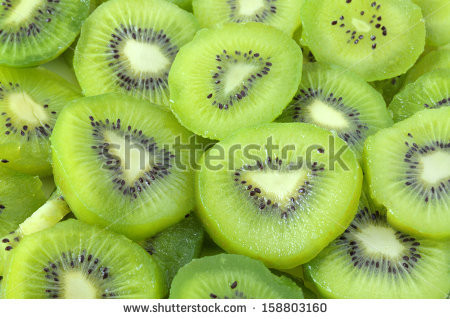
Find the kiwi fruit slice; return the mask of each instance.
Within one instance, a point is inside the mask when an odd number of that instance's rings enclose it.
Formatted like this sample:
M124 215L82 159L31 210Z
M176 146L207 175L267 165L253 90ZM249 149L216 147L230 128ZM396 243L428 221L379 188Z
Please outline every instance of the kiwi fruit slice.
M361 189L362 173L354 154L343 141L326 130L307 123L271 123L241 130L229 138L218 143L204 154L196 180L197 212L206 230L214 241L227 252L245 255L263 261L269 267L279 269L287 269L295 267L310 260L347 228L356 211ZM339 163L330 160L339 152ZM230 154L225 156L219 154Z
M279 0L275 1L259 0L245 1L247 0L219 0L215 1L207 0L194 0L192 4L194 13L201 26L206 28L216 26L221 24L234 22L235 23L260 22L277 28L285 32L291 37L294 32L300 25L300 12L302 1L296 0Z
M173 61L178 52L179 48L191 40L198 28L198 24L192 14L185 11L173 4L162 0L138 0L132 1L110 0L95 10L84 23L74 56L74 68L84 95L88 96L114 92L118 92L134 96L161 105L169 105L168 75Z
M124 95L114 93L79 99L69 104L61 113L51 137L55 180L76 217L91 224L99 224L125 234L134 239L145 239L180 221L193 206L193 173L189 162L190 148L189 139L194 135L182 127L169 111L145 101Z
M75 220L69 220L60 223L48 229L25 237L10 258L9 266L2 285L2 295L6 298L42 299L53 298L78 299L111 298L130 298L134 299L149 298L162 298L165 288L164 280L161 270L152 257L140 246L124 236Z
M381 129L392 125L392 119L386 109L386 105L381 95L361 78L357 75L338 66L318 62L305 64L300 86L293 100L277 120L281 122L307 122L331 130L344 140L360 159L365 139L370 135Z
M169 287L174 277L180 268L195 258L199 257L203 242L204 232L202 225L192 213L188 213L182 221L164 230L160 233L152 237L141 242L141 244L145 249L161 266L164 269L167 286Z
M52 227L54 225L64 218L70 211L70 210L63 198L61 193L57 190L51 196L44 205L43 205L24 221L20 223L17 229L13 228L7 235L0 236L0 274L3 274L3 268L14 248L17 246L24 236Z
M172 283L170 294L170 299L299 299L303 298L302 290L286 277L279 277L271 273L261 262L245 256L228 254L220 254L220 255L205 257L194 260L179 270Z
M444 45L450 42L450 33L447 31L450 30L450 3L446 0L411 0L415 3L421 7L424 16L426 28L426 34L427 44L434 46L439 46Z
M73 42L80 31L82 23L87 17L89 13L89 1L75 0L49 0L47 1L6 1L2 8L0 23L0 65L19 67L35 66L44 63L53 59L59 55Z
M16 170L27 174L45 176L52 175L49 135L51 135L57 117L65 105L70 101L80 96L70 83L53 73L42 68L30 69L14 69L0 66L0 166Z
M171 108L182 125L197 134L213 139L223 139L240 128L272 121L280 114L293 97L301 80L302 62L302 53L300 47L294 41L281 31L261 23L250 22L246 24L227 24L211 30L206 29L198 32L193 41L183 47L175 59L169 75L169 84L171 95ZM202 61L201 65L195 61Z
M418 238L394 229L387 221L383 209L373 203L368 195L363 191L356 216L347 230L327 247L314 259L305 265L306 276L313 281L320 293L326 298L389 298L443 298L447 295L450 284L450 278L447 273L450 260L449 247L448 242L439 242L428 239Z
M431 71L438 69L450 69L450 47L444 47L439 49L431 51L419 59L415 65L409 70L407 74L404 82L404 86L411 83L415 82L419 77Z
M409 0L380 0L376 1L356 0L345 0L340 1L330 0L317 1L313 0L306 0L301 11L301 15L303 31L302 36L302 44L309 47L318 61L338 64L361 75L367 81L373 81L391 78L405 73L416 61L424 49L425 41L425 27L421 9Z
M387 208L387 221L394 227L405 233L430 238L450 238L450 194L450 108L445 107L437 109L420 111L406 120L396 123L393 127L382 130L367 139L364 152L364 160L365 172L373 199Z
M425 109L432 109L450 106L450 69L438 69L425 74L419 78L416 82L409 84L399 93L395 96L392 102L389 106L389 110L392 112L394 121L400 121L409 117L418 111Z

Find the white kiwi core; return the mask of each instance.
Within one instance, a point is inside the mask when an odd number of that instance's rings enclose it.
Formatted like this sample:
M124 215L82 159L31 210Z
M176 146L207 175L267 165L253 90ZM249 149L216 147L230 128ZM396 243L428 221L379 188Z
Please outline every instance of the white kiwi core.
M332 129L344 129L348 127L349 123L345 117L343 113L330 106L319 99L315 99L308 107L311 117L314 121L316 123L321 126L325 128Z
M96 299L98 296L98 292L95 286L82 272L78 271L72 271L65 273L62 283L63 287L63 295L65 299Z
M257 13L257 11L263 8L264 6L264 0L240 0L239 3L239 9L238 13L241 15L251 16Z
M441 181L448 180L450 177L450 153L441 151L437 151L425 156L421 157L422 169L421 176L422 180L430 184L435 184Z
M359 239L367 253L373 256L383 256L387 258L397 258L402 255L405 248L397 238L395 234L395 230L389 227L372 225L368 225L370 226L364 227L359 231L354 236Z
M162 71L166 69L170 66L170 61L163 53L161 49L158 45L154 44L141 42L131 39L126 42L124 49L124 53L132 68L135 72L152 73L157 73Z
M49 117L43 106L37 103L25 92L15 92L8 95L8 104L11 111L17 118L31 126L40 126L47 121L48 121Z

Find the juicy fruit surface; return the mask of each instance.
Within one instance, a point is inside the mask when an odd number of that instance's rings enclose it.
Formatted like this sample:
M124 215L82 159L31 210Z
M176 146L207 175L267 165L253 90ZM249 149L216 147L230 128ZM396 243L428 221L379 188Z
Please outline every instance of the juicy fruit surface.
M273 274L260 262L244 256L236 255L219 254L219 255L197 259L182 268L175 277L171 287L170 298L175 299L269 299L293 298L296 299L303 298L302 290L286 277L279 277Z
M413 2L420 6L422 10L424 17L426 26L427 34L427 43L434 46L447 45L445 44L450 43L450 33L447 31L450 30L450 4L448 0L413 0Z
M211 27L230 22L241 23L254 22L258 22L273 26L286 32L290 37L300 25L300 9L303 1L295 0L280 0L276 1L266 0L220 0L216 1L204 0L194 0L193 3L194 14L202 27Z
M302 122L311 123L334 132L350 146L360 158L366 137L385 127L392 125L392 120L386 109L386 105L381 95L362 79L340 67L321 63L309 63L304 66L301 84L293 100L277 120L283 122Z
M182 124L195 133L213 139L222 139L238 129L248 126L273 121L282 111L294 95L300 81L302 66L302 52L294 41L280 31L260 23L249 23L245 24L228 24L215 29L199 31L193 41L183 47L175 59L169 75L169 83L171 94L171 109ZM201 66L195 61L202 61Z
M347 68L359 74L367 81L381 80L393 77L404 73L413 65L424 49L425 39L425 28L420 8L408 0L381 0L375 1L353 0L326 0L322 1L306 0L301 11L303 33L301 43L309 47L318 61L334 63Z
M210 149L202 159L202 165L196 180L198 213L206 229L215 242L228 252L246 255L264 261L269 267L283 269L292 268L311 259L332 240L345 230L355 213L360 193L362 174L354 154L348 148L344 142L327 131L309 124L290 123L264 125L239 132ZM329 163L328 159L342 150L340 163ZM220 148L225 154L229 154L232 147L234 155L216 160ZM252 145L251 157L245 154ZM269 146L270 144L277 145L276 149Z
M182 219L186 212L193 207L193 175L189 166L188 157L189 150L176 147L177 139L180 145L187 145L192 134L180 126L170 113L161 108L143 101L130 97L113 94L80 99L67 106L61 114L52 136L52 144L55 180L77 218L88 222L102 225L135 238L144 238L151 236Z
M191 14L166 1L160 0L138 0L132 1L110 0L96 10L87 20L83 27L74 58L74 66L79 82L84 94L89 96L104 93L118 92L134 96L161 105L169 105L168 75L173 61L180 47L191 40L198 28L196 20Z
M450 68L446 69L437 70L427 73L421 77L415 82L406 86L400 93L395 96L392 102L389 106L390 111L392 112L394 121L400 121L409 117L420 110L429 109L433 109L450 106Z
M365 172L369 182L372 196L378 202L386 206L388 222L396 228L407 233L434 238L450 238L450 212L448 208L450 204L449 188L450 184L450 108L445 107L434 110L424 110L401 122L368 138L365 147L364 156Z
M74 40L80 31L82 23L87 17L89 13L89 2L80 0L49 1L43 0L10 0L2 6L0 17L0 65L5 65L19 67L31 66L40 64L48 61L54 58L63 52Z
M312 279L319 291L324 297L333 298L445 298L450 284L450 278L447 273L450 260L449 245L445 242L440 242L414 237L396 230L387 223L385 214L371 203L369 197L363 193L356 216L351 225L343 234L326 248L313 260L305 266L308 277Z
M415 82L418 78L426 73L430 72L437 69L450 69L450 47L446 47L431 51L419 59L415 65L410 69L406 75L404 85Z
M6 275L2 285L3 295L7 298L72 298L76 299L91 298L161 298L164 290L164 281L160 270L156 263L141 247L125 237L75 220L70 220L61 223L49 229L25 237L11 258L9 271Z
M50 143L49 139L58 116L63 107L70 101L80 96L68 82L48 71L43 69L14 69L0 66L0 165L25 173L46 176L51 174L51 164Z

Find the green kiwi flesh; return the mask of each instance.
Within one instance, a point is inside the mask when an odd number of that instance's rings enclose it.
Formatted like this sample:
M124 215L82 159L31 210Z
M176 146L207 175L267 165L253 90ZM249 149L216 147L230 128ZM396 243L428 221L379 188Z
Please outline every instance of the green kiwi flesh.
M309 47L318 61L338 64L359 74L367 81L381 80L395 77L404 73L414 64L424 49L425 41L425 27L421 9L409 0L380 0L376 1L358 0L324 0L320 1L312 0L306 0L302 8L301 13L303 31L302 36L302 44Z
M387 104L391 103L392 100L395 95L400 91L403 86L405 79L405 75L401 75L393 78L379 81L371 82L370 84L378 91L382 94L384 99Z
M131 298L135 299L146 298L161 298L165 289L165 284L161 270L152 257L146 253L144 249L124 236L75 220L69 220L60 223L48 229L25 237L10 258L9 267L2 285L2 295L6 298L43 299L54 298L77 299L112 298Z
M409 117L418 111L425 109L432 109L450 106L450 68L448 69L438 69L425 74L413 83L409 84L399 93L393 98L393 100L389 106L389 110L392 112L394 121L400 121Z
M242 130L225 140L218 143L204 154L195 182L198 214L207 232L216 243L227 252L244 255L261 260L269 267L279 269L293 268L312 259L337 236L345 230L355 214L361 189L362 173L354 154L343 141L326 130L307 123L272 123ZM332 164L329 160L339 149L341 162ZM218 158L220 153L232 155ZM320 227L320 236L316 233Z
M172 283L170 294L170 299L299 299L303 298L302 290L289 279L285 277L279 277L273 274L261 262L241 255L222 254L214 256L206 257L194 260L179 270Z
M281 122L302 122L311 123L334 132L350 146L360 159L366 137L381 129L392 125L392 120L386 109L386 105L381 95L361 78L355 74L337 66L317 62L305 64L299 89L293 100L277 120Z
M22 0L18 1L6 1L2 6L0 16L0 65L4 65L16 67L23 67L39 65L53 59L63 52L74 40L79 33L83 22L87 17L89 13L89 1L77 0Z
M169 111L145 101L124 95L116 94L106 94L98 96L79 99L66 106L60 115L51 138L55 181L76 217L89 223L99 224L126 235L134 239L145 239L180 221L189 210L193 208L193 174L189 160L190 148L185 148L193 134L182 128Z
M209 28L222 24L234 22L235 23L260 22L277 28L285 32L291 37L294 32L300 25L300 12L302 1L296 0L279 0L275 1L259 0L220 0L216 1L206 0L193 0L193 7L194 14L202 27Z
M169 287L178 270L193 259L199 257L203 242L204 232L202 225L192 213L186 215L184 219L178 223L164 230L160 233L150 238L145 240L140 243L145 249L160 265L164 269L167 286Z
M28 174L44 176L51 175L52 170L51 165L50 143L49 139L58 115L65 105L70 101L80 96L71 84L55 74L42 68L30 69L14 69L0 66L0 166L16 170Z
M301 48L294 41L281 31L261 23L250 22L245 24L227 24L214 29L206 29L199 31L193 40L181 49L172 66L169 76L169 84L171 95L171 109L182 125L197 134L213 139L222 139L241 128L272 121L280 114L293 97L301 80L302 60ZM203 61L200 65L195 61Z
M187 11L192 11L192 0L168 0L168 1L173 3L177 5L181 8Z
M450 43L450 4L448 0L411 0L415 3L421 7L424 16L427 34L426 36L427 40L427 44L434 46L438 46L445 45Z
M327 298L349 298L353 299L368 298L398 299L403 298L443 298L447 295L450 284L450 278L447 273L450 260L450 248L448 243L415 237L392 228L388 223L384 211L372 203L368 195L362 193L360 204L355 218L348 229L319 254L315 259L305 265L306 274L314 283L321 294Z
M416 64L409 70L405 77L404 86L411 83L415 82L419 77L431 71L438 69L450 69L450 47L443 47L436 50L434 50L426 54L418 60Z
M372 198L387 208L387 219L390 224L397 229L408 234L431 238L450 238L450 198L449 194L450 184L450 108L444 107L439 109L425 110L418 112L409 118L397 123L393 127L382 130L367 139L364 152L364 167Z
M146 100L159 105L169 105L168 74L173 61L180 47L191 40L199 27L193 15L166 1L160 0L138 0L132 1L110 0L102 5L91 14L84 24L77 45L74 58L74 68L84 95L88 96L106 93L118 92Z

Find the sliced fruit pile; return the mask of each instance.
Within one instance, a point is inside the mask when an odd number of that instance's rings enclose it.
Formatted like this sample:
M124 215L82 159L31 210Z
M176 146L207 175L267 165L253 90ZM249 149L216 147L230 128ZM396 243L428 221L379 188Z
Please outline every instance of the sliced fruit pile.
M87 0L6 0L0 14L0 298L160 298L185 299L418 298L446 298L450 297L450 6L447 0Z

